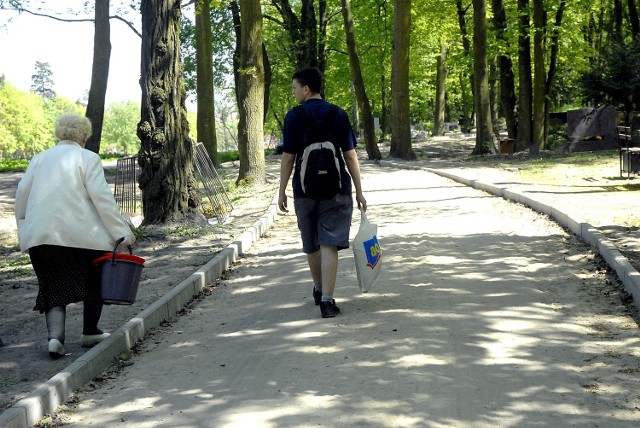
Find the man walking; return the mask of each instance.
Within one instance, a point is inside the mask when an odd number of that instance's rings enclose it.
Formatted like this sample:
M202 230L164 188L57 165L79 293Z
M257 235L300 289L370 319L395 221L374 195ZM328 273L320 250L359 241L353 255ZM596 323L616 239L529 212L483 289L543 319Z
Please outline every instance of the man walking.
M292 184L295 210L304 250L306 254L314 286L312 294L316 305L320 306L322 318L334 317L341 312L333 297L335 287L338 263L338 250L349 248L349 235L353 208L351 180L355 188L357 205L366 211L367 205L362 191L359 164L355 148L356 139L347 115L344 110L325 101L320 95L322 84L322 75L317 68L303 68L294 73L292 80L292 92L299 106L290 110L285 117L284 125L280 182L278 202L280 210L288 212L287 196L285 192L290 176L294 171ZM315 159L309 151L326 152L327 144L335 152L336 172L332 175L330 162L319 171L313 171ZM320 131L328 131L330 141L315 143L319 140L310 134ZM333 177L338 177L335 187L332 182Z

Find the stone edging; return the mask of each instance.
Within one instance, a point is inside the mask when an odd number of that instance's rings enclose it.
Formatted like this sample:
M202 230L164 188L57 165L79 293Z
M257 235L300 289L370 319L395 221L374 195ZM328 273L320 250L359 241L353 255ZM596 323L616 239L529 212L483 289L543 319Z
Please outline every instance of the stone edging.
M117 356L128 351L152 329L174 316L188 303L194 299L206 285L215 282L229 266L235 262L240 254L245 253L273 224L278 214L276 195L263 215L241 235L206 264L180 283L159 299L115 331L105 340L86 352L27 396L0 414L0 428L26 428L31 427L46 415L51 413L68 399L72 393L106 370Z

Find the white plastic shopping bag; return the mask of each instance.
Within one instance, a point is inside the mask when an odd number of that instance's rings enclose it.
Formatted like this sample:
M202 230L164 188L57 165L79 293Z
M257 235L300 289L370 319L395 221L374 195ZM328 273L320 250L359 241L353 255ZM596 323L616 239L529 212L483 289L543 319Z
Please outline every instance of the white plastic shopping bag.
M368 292L371 286L375 281L380 271L381 265L381 250L377 236L377 225L369 223L364 211L360 207L361 217L360 226L353 243L353 251L355 260L357 277L361 291L365 293Z

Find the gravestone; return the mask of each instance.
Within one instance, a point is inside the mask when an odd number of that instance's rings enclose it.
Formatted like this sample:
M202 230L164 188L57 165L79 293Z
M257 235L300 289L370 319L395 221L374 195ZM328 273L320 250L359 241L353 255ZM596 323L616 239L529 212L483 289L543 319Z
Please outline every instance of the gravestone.
M619 146L616 140L616 110L612 107L605 107L603 108L589 108L577 110L572 110L567 112L567 134L570 141L565 147L564 152L575 152L609 150L615 149Z

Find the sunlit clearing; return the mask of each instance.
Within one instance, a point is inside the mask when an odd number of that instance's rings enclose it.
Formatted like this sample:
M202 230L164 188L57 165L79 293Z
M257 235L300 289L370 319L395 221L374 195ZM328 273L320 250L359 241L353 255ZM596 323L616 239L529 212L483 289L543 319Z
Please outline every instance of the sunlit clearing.
M303 346L299 347L296 347L295 350L302 353L315 354L329 354L333 352L342 352L343 349L333 346L334 347L318 346Z
M174 344L169 347L174 348L192 347L201 345L201 342L197 341L194 341L190 342L182 342Z
M414 284L408 284L412 287L417 287L415 288L422 287L427 287L432 285L432 283L416 283Z
M315 319L311 319L309 320L299 320L280 323L278 325L279 327L296 328L304 327L310 325L314 325L318 323Z
M137 411L144 409L155 408L153 409L158 410L162 408L162 406L157 404L157 402L161 398L156 396L157 397L147 397L139 398L134 400L128 401L118 405L114 405L112 409L112 413L127 413Z
M456 295L463 295L476 294L468 290L459 289L455 288L433 288L434 291L444 292L449 294Z
M250 335L262 335L272 333L276 331L276 329L265 329L261 330L244 330L225 334L221 334L217 336L219 337L240 337Z
M263 287L251 286L242 286L232 292L232 294L236 295L241 294L248 294L262 291L264 289Z
M531 359L529 349L541 341L539 339L530 337L524 337L520 335L508 333L497 332L481 336L491 340L488 342L476 344L486 350L486 357L478 362L478 364L490 365L499 364L514 364L525 366L527 370L538 370L545 367L540 363Z
M400 358L395 360L391 360L392 363L400 367L406 368L413 367L427 366L436 365L444 365L453 363L451 359L445 359L438 357L430 355L422 354L415 354L411 355L406 355Z
M449 256L436 256L430 255L429 257L428 255L429 263L429 264L440 265L459 265L462 261L462 259L457 257Z
M222 427L274 427L281 426L277 421L290 416L303 414L309 414L316 412L320 409L330 409L340 404L342 400L340 396L318 396L311 394L306 394L296 398L289 406L283 406L280 400L265 403L259 406L249 404L233 408L230 412L234 412L225 418Z
M15 362L2 362L4 363L0 363L0 369L10 369L15 368L19 365Z
M172 390L166 391L173 394L178 395L182 395L186 396L193 395L193 396L198 395L198 397L212 398L214 396L211 394L202 394L202 389L193 389L191 390L186 390L182 391L178 390Z
M312 339L320 337L326 336L329 334L326 332L302 332L304 333L293 334L285 337L285 339L295 340L299 340Z

